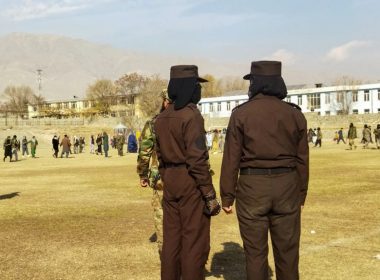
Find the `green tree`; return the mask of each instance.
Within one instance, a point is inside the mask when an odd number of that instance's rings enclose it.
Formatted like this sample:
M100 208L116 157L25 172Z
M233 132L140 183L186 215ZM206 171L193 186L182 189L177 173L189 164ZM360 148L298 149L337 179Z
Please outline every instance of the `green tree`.
M95 103L95 107L98 113L105 114L106 114L110 113L110 109L111 105L115 100L116 96L116 90L115 86L111 80L103 79L102 79L95 81L94 84L90 85L87 90L86 94L88 99L93 100Z

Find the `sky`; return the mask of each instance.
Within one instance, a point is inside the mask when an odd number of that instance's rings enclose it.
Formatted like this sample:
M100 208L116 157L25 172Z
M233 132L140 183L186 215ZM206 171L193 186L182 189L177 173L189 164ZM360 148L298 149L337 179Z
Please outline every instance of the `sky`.
M0 37L15 32L63 35L109 45L122 49L140 51L152 54L206 59L218 64L238 64L245 65L248 73L251 61L260 60L280 60L283 64L283 75L293 83L330 82L349 75L357 80L376 82L380 80L380 22L379 18L380 0L261 0L124 0L18 0L6 1L0 0Z

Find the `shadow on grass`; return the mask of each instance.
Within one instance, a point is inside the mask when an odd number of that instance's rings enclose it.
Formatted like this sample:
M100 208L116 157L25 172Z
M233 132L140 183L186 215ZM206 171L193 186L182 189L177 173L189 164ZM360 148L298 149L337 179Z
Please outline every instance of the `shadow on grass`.
M207 272L206 276L213 276L217 278L222 278L226 280L239 280L247 278L246 273L245 257L243 248L238 243L232 242L227 242L223 243L223 251L214 254L210 268L211 272ZM269 276L268 280L271 280L273 275L272 269L269 266L269 270L268 274Z
M3 194L5 195L0 195L0 200L11 199L17 196L19 196L19 193L21 192L13 192L15 193Z

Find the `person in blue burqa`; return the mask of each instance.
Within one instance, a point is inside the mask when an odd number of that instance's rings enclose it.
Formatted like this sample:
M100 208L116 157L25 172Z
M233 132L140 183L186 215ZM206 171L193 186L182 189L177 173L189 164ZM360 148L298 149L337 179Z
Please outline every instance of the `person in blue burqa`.
M129 153L137 153L138 147L137 143L137 139L134 132L133 131L129 134L128 139L128 145L127 149Z

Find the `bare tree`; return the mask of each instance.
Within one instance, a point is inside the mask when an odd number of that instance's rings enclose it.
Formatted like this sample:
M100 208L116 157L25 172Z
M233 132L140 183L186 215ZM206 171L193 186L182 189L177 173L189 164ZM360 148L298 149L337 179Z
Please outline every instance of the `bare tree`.
M202 97L212 97L221 96L222 92L222 90L220 87L220 85L217 80L214 76L210 74L207 74L202 77L209 81L206 83L202 83Z
M95 103L95 107L98 113L105 114L111 113L110 112L110 108L116 97L116 90L115 86L111 80L101 79L102 80L97 80L94 84L90 85L87 90L87 98L94 101Z
M162 104L162 91L166 89L168 81L160 78L159 75L155 75L149 78L148 78L146 83L144 87L140 91L138 96L139 102L139 107L144 116L150 118L159 113L160 108Z
M33 90L28 86L9 86L5 88L3 95L6 100L3 106L4 110L6 110L19 116L26 116L28 109L28 104L37 105L41 104L44 100L43 96L38 96L34 94Z
M357 96L358 92L356 87L361 84L361 81L348 76L343 76L335 80L335 82L332 84L338 88L336 95L336 100L332 100L331 104L337 110L338 114L343 114L345 115L350 113L352 109L352 103L357 101Z

